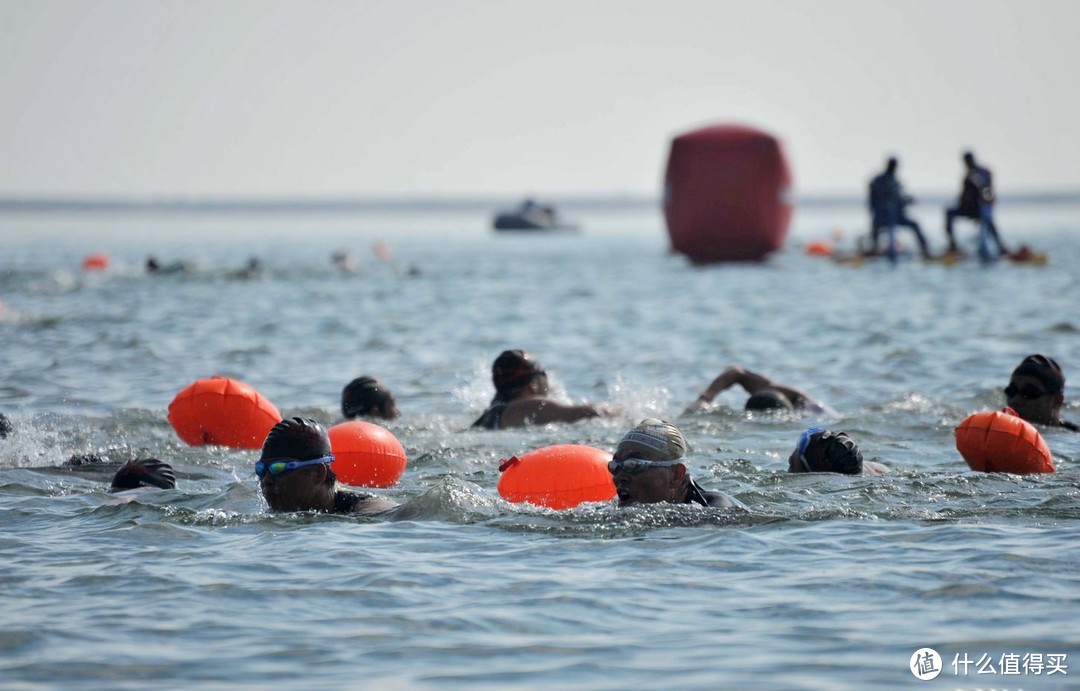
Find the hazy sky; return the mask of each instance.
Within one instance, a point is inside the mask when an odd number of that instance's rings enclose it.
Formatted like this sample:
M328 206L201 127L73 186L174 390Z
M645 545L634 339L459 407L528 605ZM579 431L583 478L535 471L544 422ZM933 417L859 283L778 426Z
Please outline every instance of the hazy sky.
M959 186L961 150L970 147L993 168L1001 192L1080 188L1080 77L1080 1L678 0L497 0L117 1L0 0L0 194L321 196L658 194L671 135L708 123L742 122L774 132L785 142L799 193L859 193L890 152L900 155L902 179L914 190L952 191Z

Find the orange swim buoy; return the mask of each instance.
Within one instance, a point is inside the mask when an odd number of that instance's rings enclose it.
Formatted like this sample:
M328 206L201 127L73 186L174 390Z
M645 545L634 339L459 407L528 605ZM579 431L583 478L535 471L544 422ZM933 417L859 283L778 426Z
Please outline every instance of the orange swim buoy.
M198 380L177 394L168 407L168 419L181 440L192 446L211 444L239 448L260 449L270 429L282 419L276 407L249 385L226 377L215 376L208 379Z
M805 254L812 256L832 256L833 252L833 248L827 243L820 241L816 241L808 244L805 249Z
M500 466L501 475L497 487L499 494L509 502L518 503L524 502L558 510L572 508L584 502L609 501L617 494L607 465L612 457L611 453L598 448L582 445L567 444L544 447L504 461Z
M84 258L82 265L82 269L87 272L96 271L104 271L109 267L110 261L108 256L103 253L93 253Z
M334 458L331 468L341 482L352 486L389 487L397 483L404 471L407 463L406 453L401 443L390 431L378 425L366 421L355 420L341 423L330 428L328 433Z
M1035 427L1021 418L1010 407L1000 411L984 411L970 415L955 430L956 447L972 470L983 472L1005 472L1018 474L1041 473L1054 473L1054 467L1051 453L1044 439Z

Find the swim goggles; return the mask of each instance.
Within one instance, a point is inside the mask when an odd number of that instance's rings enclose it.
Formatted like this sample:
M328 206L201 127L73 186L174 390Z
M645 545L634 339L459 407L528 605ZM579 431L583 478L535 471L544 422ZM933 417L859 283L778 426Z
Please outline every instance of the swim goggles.
M619 472L626 472L630 474L636 474L652 468L661 467L671 467L683 462L683 458L667 461L653 461L640 458L631 457L620 460L613 460L608 463L608 470L613 476Z
M812 436L818 433L827 431L821 427L811 427L802 433L798 441L795 449L806 472L814 472L809 463L805 455Z
M1050 393L1049 391L1041 390L1033 386L1018 387L1014 384L1010 383L1003 391L1007 398L1011 398L1015 396L1028 400L1033 400L1045 396Z
M328 464L333 462L334 457L331 455L320 458L302 461L294 460L283 460L261 461L256 462L254 469L257 477L262 478L268 473L274 476L279 476L287 473L299 468L320 464Z

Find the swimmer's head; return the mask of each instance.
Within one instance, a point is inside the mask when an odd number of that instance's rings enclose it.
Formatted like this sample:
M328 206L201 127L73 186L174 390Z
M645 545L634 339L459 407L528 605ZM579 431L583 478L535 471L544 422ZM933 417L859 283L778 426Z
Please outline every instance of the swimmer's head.
M375 378L364 375L353 380L343 388L341 402L342 412L345 418L352 419L363 416L377 417L387 419L394 419L400 416L394 397L388 388Z
M269 432L264 442L260 459L264 461L283 459L304 461L331 455L331 445L325 429L318 423L311 419L292 417L278 422Z
M1060 411L1064 401L1065 376L1059 364L1047 355L1034 354L1025 358L1013 371L1008 385L1004 390L1007 405L1015 411L1024 420L1037 424L1058 424L1060 420Z
M13 426L9 419L4 414L0 413L0 439L5 438L13 431Z
M492 366L492 379L496 392L496 398L500 400L510 400L516 397L533 382L542 378L546 383L546 372L537 360L529 354L521 350L506 350L497 357Z
M778 410L789 411L794 410L794 406L788 397L779 391L771 389L764 389L753 394L746 400L745 409L748 411L765 411Z
M137 458L129 461L119 468L113 478L110 492L115 492L143 487L154 487L162 489L176 489L176 478L173 468L167 463L155 458Z
M275 511L294 511L317 510L324 506L328 497L332 497L337 478L330 466L332 455L329 438L324 428L312 419L293 417L277 423L270 431L264 443L259 461L255 468L263 495L271 509ZM311 463L289 467L289 462L316 461ZM279 462L283 465L279 469L274 461Z
M795 449L789 457L789 472L797 473L810 472L828 472L855 475L861 474L863 467L863 457L856 443L845 432L835 432L819 428L812 428L803 433Z
M645 419L626 433L618 443L608 468L615 486L620 506L680 501L687 493L690 480L684 462L686 443L680 431L673 424L657 419Z
M617 445L613 458L617 460L633 457L656 461L674 461L684 457L687 449L685 440L679 429L672 424L662 420L650 418L643 420L624 435Z

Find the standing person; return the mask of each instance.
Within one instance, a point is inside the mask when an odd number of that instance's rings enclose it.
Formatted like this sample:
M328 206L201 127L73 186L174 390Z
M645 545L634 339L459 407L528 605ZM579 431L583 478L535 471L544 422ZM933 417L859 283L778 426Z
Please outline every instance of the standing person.
M590 404L572 405L563 404L550 398L546 371L533 356L521 350L506 350L498 356L492 365L492 380L496 390L495 396L488 407L472 426L492 430L523 426L531 424L568 423L609 414L604 407Z
M686 443L679 429L667 421L651 418L643 420L624 435L618 444L608 467L615 485L620 507L636 504L670 503L745 509L737 500L721 492L704 489L691 478L685 465Z
M946 234L949 242L948 252L955 254L960 252L954 236L953 223L957 217L970 219L983 224L989 237L995 244L1002 255L1009 254L1001 241L993 219L993 205L996 200L991 173L987 168L977 165L974 155L970 151L963 154L965 169L961 192L957 205L946 210L945 215Z
M799 390L776 382L766 376L746 369L738 365L732 365L722 371L686 410L683 414L694 412L713 400L717 395L736 384L742 387L750 395L745 405L747 411L777 410L793 410L815 412L829 412L826 407Z
M376 496L337 489L335 474L329 465L334 461L327 432L314 420L294 417L280 421L270 430L263 444L261 456L254 468L263 495L272 511L288 512L301 511L342 514L365 514L378 513L392 508L397 504Z
M341 399L342 414L347 419L354 419L358 417L371 417L392 420L400 416L394 396L387 386L373 377L367 375L363 375L349 382L343 389Z
M869 187L869 205L872 217L870 239L871 254L878 254L879 238L882 232L889 233L898 226L908 227L916 234L921 253L924 258L929 258L930 254L926 240L918 224L906 215L906 207L914 202L913 197L905 194L896 174L898 162L894 156L887 160L886 169L871 180ZM893 239L890 235L888 250L891 258L894 253Z
M1080 426L1062 419L1060 415L1064 399L1065 377L1061 368L1055 360L1042 354L1034 354L1027 357L1014 369L1008 385L1004 390L1006 405L1013 409L1021 418L1033 424L1060 427L1074 431L1080 431Z

